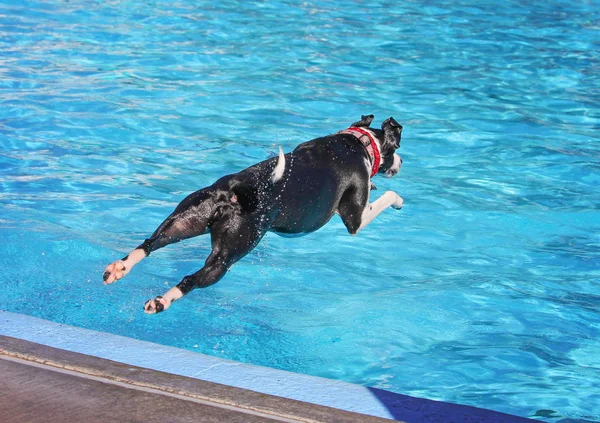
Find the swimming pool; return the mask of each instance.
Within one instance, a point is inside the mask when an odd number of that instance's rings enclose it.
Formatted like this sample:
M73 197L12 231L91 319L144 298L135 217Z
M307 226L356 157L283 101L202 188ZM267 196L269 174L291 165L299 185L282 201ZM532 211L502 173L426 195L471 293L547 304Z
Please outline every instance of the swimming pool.
M0 6L0 212L1 309L236 360L552 421L568 418L600 422L600 194L600 111L599 4L551 1L535 7L524 2L400 2L363 5L352 2L194 2L4 1ZM199 238L157 251L117 285L102 286L103 267L143 241L186 194L211 183L219 176L275 155L280 144L286 152L302 141L342 129L366 112L375 114L377 123L392 115L404 125L401 175L390 180L377 178L379 193L392 188L406 199L402 212L386 211L357 237L350 237L339 219L306 238L284 239L270 234L216 286L192 294L162 315L146 317L141 305L201 266L209 249L209 238Z

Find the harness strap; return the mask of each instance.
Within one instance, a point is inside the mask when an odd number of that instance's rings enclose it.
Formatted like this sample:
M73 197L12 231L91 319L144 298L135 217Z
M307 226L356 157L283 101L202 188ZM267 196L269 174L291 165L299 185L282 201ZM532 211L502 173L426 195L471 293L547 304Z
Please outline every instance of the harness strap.
M372 132L364 128L354 127L350 127L337 133L340 134L348 134L357 138L366 149L371 163L372 168L370 177L376 175L381 164L381 157L380 148Z

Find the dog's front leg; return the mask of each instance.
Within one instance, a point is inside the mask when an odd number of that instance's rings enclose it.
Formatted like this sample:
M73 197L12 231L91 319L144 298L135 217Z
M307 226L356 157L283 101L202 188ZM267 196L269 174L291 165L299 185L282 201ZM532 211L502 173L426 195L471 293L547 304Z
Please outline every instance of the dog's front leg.
M365 227L386 208L391 206L399 210L403 205L403 200L399 195L392 191L386 191L382 196L372 203L369 203L369 190L367 184L361 189L350 189L343 195L338 207L338 213L351 235L356 235L359 231Z
M396 209L401 209L403 206L403 199L399 195L392 191L386 191L382 196L372 203L368 204L363 211L361 218L361 222L360 226L357 231L357 232L364 228L378 216L382 211L391 206Z

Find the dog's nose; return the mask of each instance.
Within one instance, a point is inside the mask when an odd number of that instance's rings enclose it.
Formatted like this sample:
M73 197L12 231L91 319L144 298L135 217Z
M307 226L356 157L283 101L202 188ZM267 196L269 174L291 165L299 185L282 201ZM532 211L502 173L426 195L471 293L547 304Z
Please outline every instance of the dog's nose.
M404 163L403 162L403 160L401 156L400 158L400 164Z

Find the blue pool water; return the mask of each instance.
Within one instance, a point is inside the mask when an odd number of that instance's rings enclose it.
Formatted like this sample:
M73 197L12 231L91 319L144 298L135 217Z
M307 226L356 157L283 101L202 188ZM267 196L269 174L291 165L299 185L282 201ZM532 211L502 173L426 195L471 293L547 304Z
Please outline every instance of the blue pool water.
M412 395L488 408L547 421L600 421L600 62L600 2L552 0L535 6L525 1L380 2L192 1L3 1L0 5L0 228L0 309L261 365L343 380ZM392 115L404 125L401 175L392 179L375 179L380 192L392 188L406 199L403 211L387 210L358 237L350 237L337 217L320 231L302 238L284 239L270 234L217 285L191 294L162 315L145 316L141 305L201 266L211 244L206 236L157 251L120 282L105 288L100 281L105 266L140 244L187 193L209 184L222 175L275 155L280 144L286 152L302 141L340 130L367 112L375 114L377 123Z

